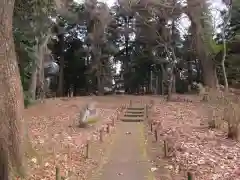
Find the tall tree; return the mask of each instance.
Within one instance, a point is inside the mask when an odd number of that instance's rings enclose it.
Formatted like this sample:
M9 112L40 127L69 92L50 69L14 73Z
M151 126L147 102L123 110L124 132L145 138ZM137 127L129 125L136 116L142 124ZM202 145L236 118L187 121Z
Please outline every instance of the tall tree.
M0 41L3 42L0 47L0 84L1 92L0 105L1 109L0 114L0 137L1 135L0 142L0 179L4 180L13 179L15 176L24 175L24 151L23 147L24 137L23 130L24 130L23 107L23 93L17 61L16 56L13 38L13 14L14 10L15 0L2 0L0 3ZM60 0L57 5L62 4Z
M12 22L14 6L14 0L4 0L0 2L0 23L0 40L2 43L0 47L0 84L1 92L0 105L1 109L0 114L0 152L0 179L4 180L8 180L10 178L10 174L14 172L14 168L17 173L23 172L23 162L23 134L22 134L24 122L23 117L23 94L17 62L15 52L12 33ZM10 169L8 168L10 163Z
M201 62L202 70L203 81L205 85L212 88L216 88L218 83L216 71L216 65L215 65L211 55L212 55L212 49L211 44L213 40L213 35L211 25L211 20L209 14L208 6L206 0L188 0L187 2L188 6L187 9L187 13L191 22L192 33L195 35L194 43L196 48L197 56L197 57L200 61Z
M18 56L20 51L24 51L30 56L26 58L20 55L19 57L20 63L29 59L27 66L31 67L31 71L29 72L30 76L28 92L29 97L33 100L35 100L37 85L42 92L44 88L44 70L43 66L44 62L44 58L46 51L48 42L52 34L51 29L54 23L50 18L55 16L55 10L54 6L53 1L41 1L43 0L30 1L16 0L14 7L14 15L13 20L15 40L17 37L15 36L24 36L25 41L15 42L17 49Z
M98 92L101 96L104 92L104 87L105 81L108 76L108 74L106 71L106 65L108 61L109 63L109 56L105 54L104 53L104 52L107 47L107 35L106 37L107 29L111 19L109 9L106 4L98 2L95 0L87 0L85 3L86 8L86 12L87 12L90 18L87 23L88 33L87 39L89 46L90 50L91 49L90 53L91 61L91 68L90 72L94 72L97 83L97 86Z

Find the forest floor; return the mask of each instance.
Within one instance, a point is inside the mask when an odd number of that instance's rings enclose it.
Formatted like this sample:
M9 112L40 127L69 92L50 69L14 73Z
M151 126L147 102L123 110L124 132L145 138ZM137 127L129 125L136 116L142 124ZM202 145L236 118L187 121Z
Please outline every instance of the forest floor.
M116 118L117 114L116 112L123 103L123 101L128 102L122 97L75 97L73 98L68 98L46 99L44 103L35 104L26 109L25 108L24 116L28 132L28 137L30 142L26 142L26 147L28 163L28 171L30 175L29 179L34 180L50 180L55 179L55 166L60 166L61 175L64 177L69 177L84 180L91 169L98 165L98 160L90 158L86 159L85 156L85 152L87 140L90 140L92 144L99 139L99 129L106 126L106 124L111 122L113 118ZM77 127L79 117L81 108L89 102L96 102L96 109L100 118L97 123L93 124L86 128L81 128ZM96 147L97 152L101 157L101 148L105 148L101 145L102 147Z
M155 100L155 105L152 110L152 119L155 124L153 128L158 130L158 142L156 142L151 133L148 130L148 135L149 152L156 167L155 175L158 180L166 179L167 180L183 180L187 179L187 172L191 172L195 176L194 180L240 180L240 143L227 138L227 132L222 129L208 129L208 105L200 101L199 97L189 95L191 96L179 96L175 97L176 101L171 102L167 102L162 99ZM167 143L169 151L167 158L164 158L163 148L164 139ZM188 98L189 102L186 101Z
M183 96L177 96L176 101L166 102L163 98L156 96L116 96L94 97L84 97L57 99L50 99L41 104L34 105L25 111L25 118L27 122L29 137L33 145L33 152L28 154L29 158L29 171L31 180L50 180L55 179L55 169L56 165L60 166L60 170L63 176L71 176L83 180L87 179L94 169L101 164L104 159L111 156L108 152L112 143L116 140L120 129L118 125L111 130L111 135L104 136L104 143L99 143L98 131L100 127L105 126L112 118L116 118L118 107L124 104L128 104L130 99L134 101L141 100L148 104L150 100L154 100L154 105L151 110L150 118L155 124L153 128L158 131L158 141L155 142L153 133L150 132L150 128L146 126L146 134L149 157L152 161L151 171L153 172L157 180L185 180L187 171L194 173L195 180L240 180L240 143L227 138L226 131L209 129L207 123L208 116L206 103L200 102L199 97L193 95ZM79 114L81 107L92 100L97 102L97 110L100 115L100 121L88 128L84 129L73 126ZM91 139L92 145L90 145L90 158L86 159L84 156L85 152L85 146L87 139ZM167 142L169 149L168 157L164 159L163 152L163 139ZM125 177L119 172L114 172L115 175L119 173L121 178ZM190 101L184 101L181 99L190 99ZM123 132L121 136L127 136ZM71 180L75 178L68 178Z

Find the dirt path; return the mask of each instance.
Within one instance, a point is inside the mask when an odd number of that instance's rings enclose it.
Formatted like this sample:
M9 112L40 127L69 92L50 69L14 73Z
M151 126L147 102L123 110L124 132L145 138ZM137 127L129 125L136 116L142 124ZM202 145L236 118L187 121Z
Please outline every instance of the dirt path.
M118 122L116 129L116 133L112 145L110 145L111 152L109 153L109 157L107 157L107 161L99 171L95 173L91 180L145 180L150 180L154 179L150 171L150 163L148 160L146 152L146 147L144 133L144 123L128 122Z

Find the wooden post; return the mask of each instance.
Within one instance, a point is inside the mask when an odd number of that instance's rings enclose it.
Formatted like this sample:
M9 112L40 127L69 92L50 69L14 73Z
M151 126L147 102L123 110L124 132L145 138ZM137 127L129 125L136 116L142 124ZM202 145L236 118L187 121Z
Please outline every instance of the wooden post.
M146 121L148 117L148 107L146 103L145 105L145 117Z
M188 180L194 180L193 175L191 172L187 172L187 176Z
M167 142L168 141L164 140L164 157L167 157L168 155L168 149Z
M117 121L119 118L120 111L119 113L118 111L116 118Z
M147 104L146 107L146 115L148 119L148 112L149 114L148 110L149 112L148 106Z
M56 180L61 180L60 171L60 169L57 165L56 170Z
M154 104L154 101L152 100L150 100L150 102L151 108Z
M155 139L156 143L158 140L158 134L156 128L154 132Z
M101 143L102 141L103 143L103 129L101 127L100 132L99 136L101 136L99 138Z
M115 124L115 120L113 116L112 118L112 126L116 125ZM117 117L118 119L118 114Z
M153 131L153 123L150 123L150 129L152 133Z
M110 124L107 124L107 132L109 135L110 131Z
M86 147L86 151L85 154L86 152L85 157L88 158L89 158L89 140L87 140Z
M124 104L122 104L121 107L120 112L122 112L125 107L124 108Z

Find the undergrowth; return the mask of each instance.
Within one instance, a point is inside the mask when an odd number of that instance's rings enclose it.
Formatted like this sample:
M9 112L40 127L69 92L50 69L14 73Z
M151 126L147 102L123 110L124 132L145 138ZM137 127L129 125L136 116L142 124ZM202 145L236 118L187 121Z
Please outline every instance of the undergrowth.
M208 124L209 128L218 128L227 131L227 134L228 138L234 139L236 140L240 140L240 131L239 127L240 123L240 101L238 97L238 96L228 92L224 92L220 90L212 89L201 86L199 86L199 95L202 96L202 100L207 106L209 112L208 113L209 117L208 118Z

